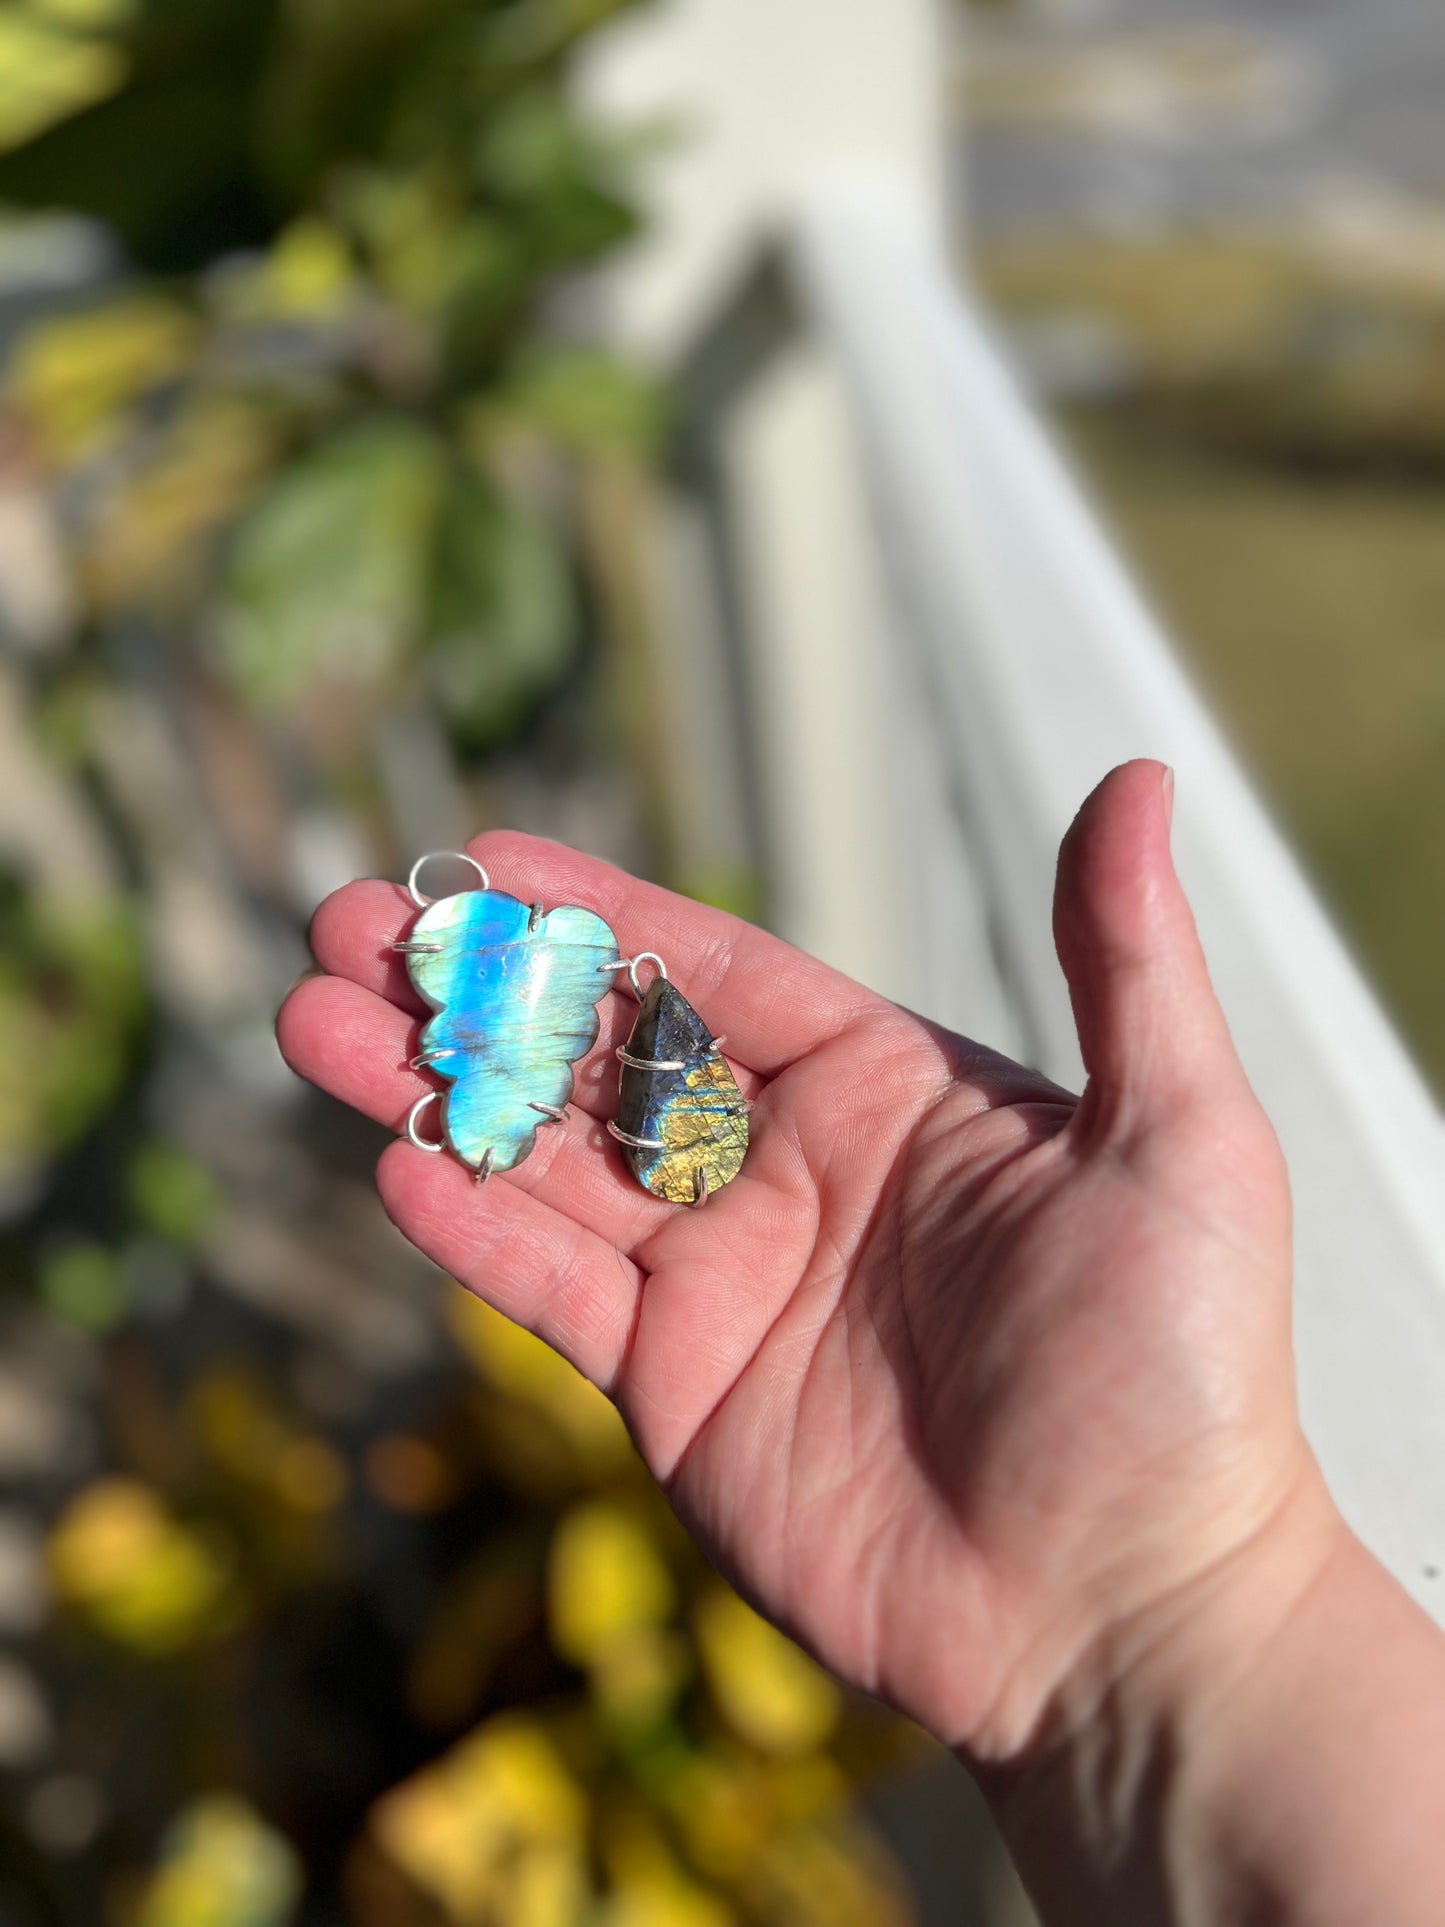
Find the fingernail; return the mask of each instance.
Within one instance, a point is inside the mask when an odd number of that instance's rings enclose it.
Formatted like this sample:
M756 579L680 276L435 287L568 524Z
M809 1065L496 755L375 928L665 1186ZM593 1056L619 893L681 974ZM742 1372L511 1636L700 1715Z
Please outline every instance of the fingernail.
M1174 799L1175 774L1172 766L1165 766L1161 782L1162 795L1167 825L1172 826Z

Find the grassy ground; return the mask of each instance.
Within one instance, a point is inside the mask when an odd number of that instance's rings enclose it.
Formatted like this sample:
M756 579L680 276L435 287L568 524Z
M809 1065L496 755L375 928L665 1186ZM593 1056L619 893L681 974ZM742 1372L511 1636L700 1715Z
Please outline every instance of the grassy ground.
M1445 1093L1445 600L1445 501L1439 488L1303 480L1248 464L1202 456L1093 415L1071 425L1071 437L1116 529L1176 635L1196 677L1433 1082Z

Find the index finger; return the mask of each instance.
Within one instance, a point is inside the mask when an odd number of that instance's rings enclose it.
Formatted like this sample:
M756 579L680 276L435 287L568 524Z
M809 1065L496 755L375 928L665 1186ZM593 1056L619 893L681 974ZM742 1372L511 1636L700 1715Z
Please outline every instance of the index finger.
M474 838L467 849L485 868L493 884L527 900L577 903L602 915L616 935L622 957L650 951L662 956L670 978L715 1035L726 1035L726 1054L765 1076L772 1076L875 1010L889 1009L885 1001L841 973L743 919L637 879L610 864L545 839L499 829Z

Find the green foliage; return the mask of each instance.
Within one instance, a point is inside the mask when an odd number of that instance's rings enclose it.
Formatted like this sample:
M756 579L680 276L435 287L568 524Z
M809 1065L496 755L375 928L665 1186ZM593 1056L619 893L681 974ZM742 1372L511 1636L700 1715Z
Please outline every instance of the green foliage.
M8 1071L0 1090L0 1173L71 1147L114 1102L133 1063L146 1019L141 950L134 922L124 909L100 904L91 910L63 910L42 904L13 885L0 889L0 1057Z
M669 1927L902 1927L907 1905L855 1808L849 1755L881 1750L879 1724L723 1589L645 1476L613 1408L535 1340L449 1287L452 1346L369 1193L374 1141L282 1089L265 1029L302 946L291 888L318 830L392 868L415 785L481 799L488 769L576 674L583 626L605 602L588 568L600 483L647 459L665 431L664 399L644 377L550 324L558 281L631 235L637 143L589 125L568 95L571 51L628 0L37 0L0 19L0 85L13 53L29 77L0 110L0 204L79 212L111 224L128 254L126 274L28 330L3 369L7 504L24 495L48 617L0 667L0 698L46 745L23 789L54 776L66 838L37 810L27 856L0 895L0 1170L41 1360L71 1374L71 1402L33 1501L56 1611L34 1646L58 1738L36 1775L81 1782L99 1831L67 1846L55 1916L141 1927L269 1927L343 1917L365 1927L668 1922ZM67 865L79 852L95 876L89 903Z
M0 150L17 147L56 123L116 92L124 83L127 65L119 47L102 35L72 29L113 24L115 8L70 9L73 19L55 5L11 6L0 18ZM86 12L100 17L86 20Z
M531 0L304 0L152 0L93 29L124 69L104 101L75 95L68 115L0 159L0 198L71 206L114 223L147 278L79 314L47 321L18 347L7 382L10 402L87 508L69 531L93 616L105 623L132 613L217 640L212 659L263 717L345 698L361 739L376 703L432 694L469 755L506 740L568 672L577 630L560 462L650 447L661 419L652 388L604 354L547 344L538 306L560 272L586 265L634 229L628 143L581 120L565 92L564 61L574 43L622 5Z
M129 1180L130 1199L137 1221L146 1230L178 1246L199 1250L220 1209L220 1195L216 1182L204 1165L178 1148L159 1141L144 1141L137 1149L130 1165Z
M666 424L663 400L656 386L630 366L595 350L538 347L519 359L505 388L507 404L542 433L580 454L626 449L648 454L660 445Z
M566 666L574 632L574 598L566 560L546 519L506 500L481 481L468 476L450 493L438 534L432 623L434 639L429 655L430 685L441 713L450 719L459 738L473 748L485 748L513 732Z
M241 524L231 545L223 594L222 655L238 684L260 707L288 709L313 685L353 684L377 690L395 686L405 662L424 636L430 550L445 491L446 450L435 435L407 420L373 417L308 451L288 466Z
M33 112L25 141L0 162L0 198L23 204L66 204L114 224L138 264L165 272L196 271L230 251L266 245L291 221L370 168L394 180L433 177L427 186L526 223L523 250L535 268L594 252L630 226L630 213L607 179L604 147L578 126L558 87L560 66L575 43L632 0L263 0L145 0L87 34L65 33L37 18L23 18L31 58L37 94L48 77L45 110Z
M40 1284L43 1299L61 1321L95 1331L105 1331L118 1323L125 1310L126 1301L119 1260L108 1246L94 1242L75 1242L49 1254L42 1267Z

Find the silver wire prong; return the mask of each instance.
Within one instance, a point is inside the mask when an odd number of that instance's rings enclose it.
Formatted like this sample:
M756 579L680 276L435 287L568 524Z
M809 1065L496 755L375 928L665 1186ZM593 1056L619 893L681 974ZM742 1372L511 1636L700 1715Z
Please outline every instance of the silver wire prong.
M692 1204L692 1208L699 1208L706 1204L709 1194L709 1182L707 1169L705 1165L700 1165L697 1170L696 1185L696 1194Z
M613 1120L607 1120L605 1128L614 1139L628 1147L642 1149L666 1149L665 1141L637 1137L625 1131Z
M530 1108L542 1114L546 1123L562 1123L566 1121L567 1112L565 1107L559 1107L545 1102L533 1100L530 1104Z
M440 1061L458 1054L455 1048L443 1048L423 1051L409 1060L409 1068L416 1072L428 1069Z
M544 915L544 910L542 902L535 902L530 907L527 929L527 936L534 934Z
M494 1162L495 1152L494 1147L488 1147L476 1169L475 1180L478 1185L485 1183L492 1173Z
M686 1060L662 1060L639 1057L633 1054L624 1046L617 1046L614 1054L623 1065L645 1071L678 1071L687 1069Z
M409 940L397 940L388 947L394 952L406 955L429 955L442 954L445 948L442 943L416 942Z

